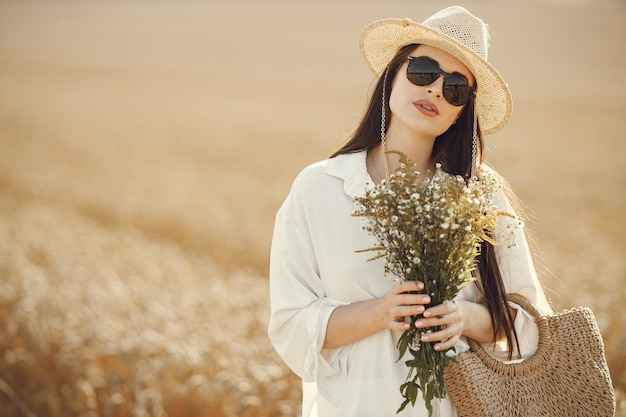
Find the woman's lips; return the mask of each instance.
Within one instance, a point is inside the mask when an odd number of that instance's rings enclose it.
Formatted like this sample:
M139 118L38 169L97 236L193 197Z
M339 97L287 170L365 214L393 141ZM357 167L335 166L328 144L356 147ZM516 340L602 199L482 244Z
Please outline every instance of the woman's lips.
M436 105L426 100L418 100L414 102L413 103L417 110L424 114L428 116L435 116L439 114L439 111Z

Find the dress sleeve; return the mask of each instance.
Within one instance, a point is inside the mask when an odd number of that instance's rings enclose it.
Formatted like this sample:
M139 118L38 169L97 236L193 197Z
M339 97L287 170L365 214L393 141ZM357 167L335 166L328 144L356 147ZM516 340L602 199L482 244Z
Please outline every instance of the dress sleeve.
M543 312L548 313L552 311L537 274L536 268L524 227L524 221L519 216L502 189L499 188L494 199L500 209L510 213L514 217L502 216L499 220L496 237L501 243L494 248L496 253L505 286L509 293L515 293L525 296Z
M334 350L325 352L322 348L330 315L337 306L345 304L327 297L320 277L317 263L302 203L293 190L277 214L270 257L270 295L271 313L268 331L269 338L277 352L288 366L305 382L309 382L338 373L340 368L333 366L331 357L339 353Z
M494 199L499 208L513 215L513 217L502 216L499 221L496 236L500 243L495 249L504 284L508 293L516 293L522 295L528 299L543 313L552 313L552 308L548 301L538 277L534 261L526 234L524 230L524 222L518 215L500 186L495 194ZM509 303L511 307L517 310L515 328L518 335L520 346L520 354L524 357L532 355L536 349L537 343L537 330L532 316L514 303ZM506 359L507 353L506 342L496 345L495 351L489 352L499 359ZM485 345L486 349L494 345Z

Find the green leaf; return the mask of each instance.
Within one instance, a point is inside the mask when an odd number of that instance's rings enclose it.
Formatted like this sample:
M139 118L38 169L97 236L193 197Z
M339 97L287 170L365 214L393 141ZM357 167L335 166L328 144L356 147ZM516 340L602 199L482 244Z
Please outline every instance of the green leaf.
M417 398L418 388L420 388L416 385L418 384L412 383L408 386L407 390L408 394L408 398L410 399L412 405L414 406Z
M416 359L408 360L405 363L407 367L409 367L421 369L427 371L431 369L430 365L417 358Z
M397 414L404 410L405 408L409 403L410 402L409 399L405 399L398 410L396 411L396 415Z
M410 344L411 340L411 336L406 332L404 332L401 336L398 342L397 346L399 351L399 355L397 360L396 362L400 360L405 354L407 349Z
M416 368L420 367L421 362L417 359L411 359L404 362L407 367L412 367Z
M427 407L429 417L431 417L433 412L432 404L430 402L426 401L426 409Z

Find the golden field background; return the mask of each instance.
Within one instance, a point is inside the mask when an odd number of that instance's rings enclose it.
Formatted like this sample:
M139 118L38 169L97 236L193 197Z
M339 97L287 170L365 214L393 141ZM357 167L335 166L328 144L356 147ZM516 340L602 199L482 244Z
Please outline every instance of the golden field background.
M299 408L299 382L274 354L264 332L268 321L267 264L274 215L297 173L304 165L327 156L351 131L363 107L372 77L359 57L357 41L360 30L370 21L384 17L411 17L419 22L450 3L441 1L228 1L32 1L0 1L0 378L0 416L294 416ZM604 336L606 354L618 395L618 416L626 416L626 258L626 168L623 161L626 149L626 7L622 1L475 1L459 2L489 23L492 36L490 59L510 85L514 98L514 113L508 128L488 139L490 163L506 176L527 208L541 274L558 309L584 305L593 308Z

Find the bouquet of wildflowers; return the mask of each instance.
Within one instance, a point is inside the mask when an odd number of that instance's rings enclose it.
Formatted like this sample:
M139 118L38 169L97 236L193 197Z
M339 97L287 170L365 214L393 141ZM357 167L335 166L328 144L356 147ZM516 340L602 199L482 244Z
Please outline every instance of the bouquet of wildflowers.
M476 267L476 259L483 241L496 242L492 239L499 216L509 214L498 210L489 197L497 187L497 181L491 176L466 180L460 176L453 176L440 170L431 178L419 174L404 154L396 152L400 155L401 166L399 170L357 199L358 208L354 215L367 217L368 222L364 229L378 239L379 246L362 250L379 252L371 260L386 257L385 272L396 275L400 281L417 280L424 283L424 292L430 295L432 306L452 300L466 284L474 279L471 273ZM421 343L421 332L439 331L439 327L428 329L416 329L414 324L420 316L412 316L410 328L403 333L398 341L399 361L409 351L412 358L405 362L409 369L406 381L400 388L404 400L397 412L401 411L410 403L414 405L420 390L432 416L432 399L445 397L444 369L447 361L456 360L446 355L446 351L435 351L432 343Z

